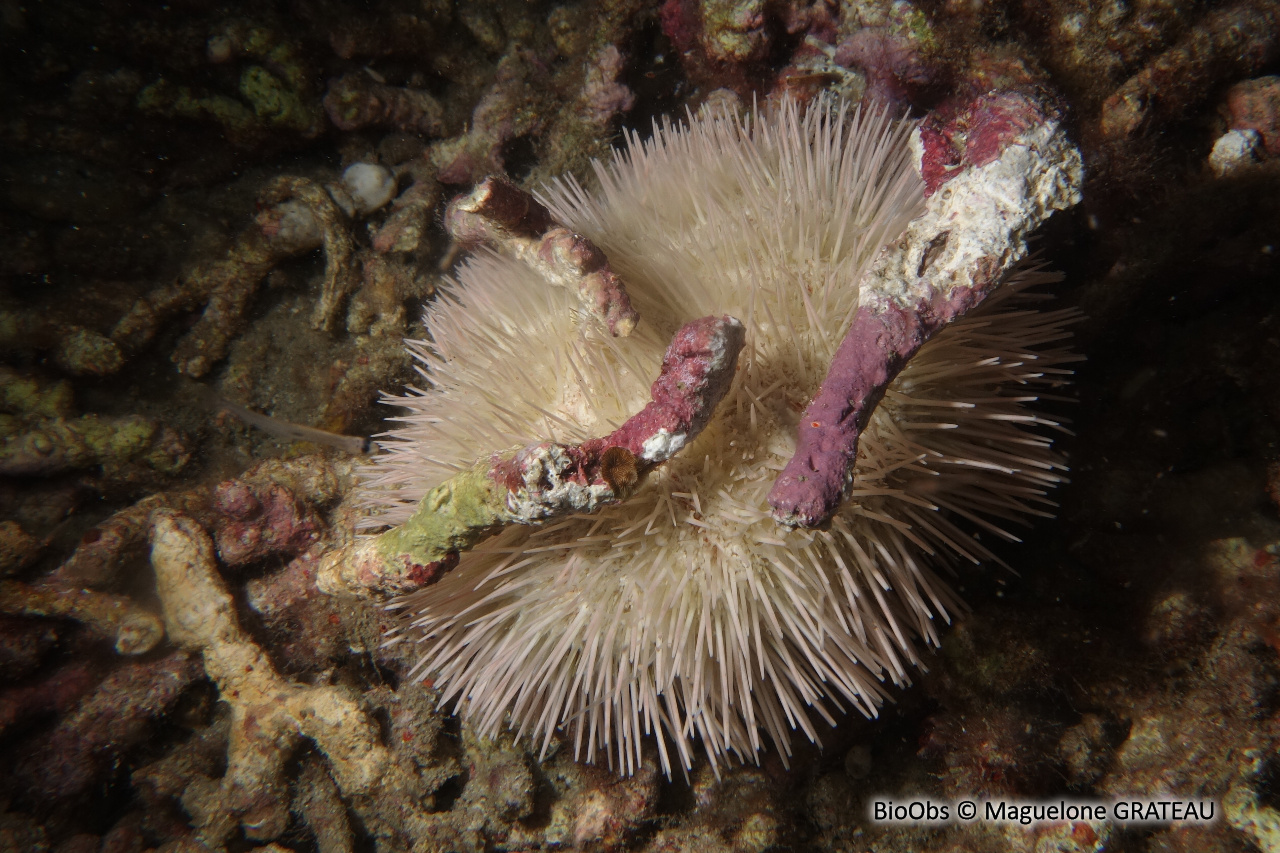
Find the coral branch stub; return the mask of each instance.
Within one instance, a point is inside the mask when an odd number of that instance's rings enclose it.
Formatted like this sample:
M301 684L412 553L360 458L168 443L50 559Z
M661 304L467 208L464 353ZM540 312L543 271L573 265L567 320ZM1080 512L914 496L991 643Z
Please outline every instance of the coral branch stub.
M451 236L463 246L472 246L484 243L521 260L552 282L577 289L584 311L600 319L614 336L627 336L633 331L639 319L622 282L612 269L603 253L590 240L560 225L537 199L502 176L491 176L479 184L471 193L454 199L446 210L445 225Z

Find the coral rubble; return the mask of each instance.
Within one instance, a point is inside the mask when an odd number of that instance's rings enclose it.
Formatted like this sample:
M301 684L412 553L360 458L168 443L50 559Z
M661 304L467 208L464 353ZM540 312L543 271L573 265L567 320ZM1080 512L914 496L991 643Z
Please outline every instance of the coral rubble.
M68 853L494 850L1245 851L1277 844L1280 729L1280 346L1274 282L1280 277L1280 8L1274 0L1021 0L563 0L389 0L376 4L205 3L0 3L0 588L0 849ZM869 416L902 402L884 381L1031 249L1068 277L1045 288L1081 311L1069 486L1017 549L949 504L946 547L1018 569L954 567L967 610L945 599L954 626L926 625L942 642L906 688L867 686L896 700L873 721L816 708L833 683L829 672L771 725L818 736L739 764L690 752L683 777L651 736L637 738L623 774L577 760L572 725L607 702L547 727L523 706L476 717L452 714L460 680L422 667L392 612L364 600L411 587L471 603L469 654L506 661L542 653L482 630L484 596L508 592L521 566L504 563L534 515L588 552L670 516L695 528L719 494L690 486L711 457L646 458L644 438L690 431L698 417L660 424L645 404L662 351L686 319L728 311L717 302L672 323L633 278L637 269L678 270L667 250L641 262L568 212L610 180L590 165L622 143L655 146L666 116L745 115L832 97L913 121L928 210L871 267L880 301L837 331L811 374L831 373L821 395L787 382L742 411L772 410L803 446L760 467L761 496L780 475L777 514L802 526L766 533L820 543L842 535L829 511L868 482L848 482ZM516 287L560 287L566 324L617 344L650 340L657 356L639 368L635 405L583 434L556 422L556 443L508 426L507 400L475 400L446 415L479 425L486 447L440 480L503 482L484 518L452 522L371 567L350 558L384 539L358 538L357 455L383 429L379 394L413 382L432 393L450 333L437 309L458 295L445 273L465 249ZM869 817L876 794L902 799L1206 799L1218 808L1215 822L885 825ZM623 609L574 613L552 625L565 644L546 672L575 656L576 619L619 625L678 555L636 571ZM578 517L583 492L608 501L673 475L687 479L658 515L623 504ZM573 571L522 591L503 612L512 620L601 576ZM755 693L683 718L681 740L709 740ZM793 629L808 649L847 642L851 630L822 619ZM894 441L944 434L964 413L936 406ZM492 587L463 584L457 559L490 560ZM745 280L760 273L708 253L699 262ZM809 551L773 552L788 572L808 575ZM731 374L756 370L750 332ZM912 495L920 504L942 501L932 475ZM778 589L734 601L747 609L788 596ZM796 241L769 219L759 245ZM542 337L522 347L522 362L561 342ZM809 266L787 281L816 300ZM705 681L736 660L716 647ZM755 692L788 678L751 669ZM583 679L614 679L639 653ZM461 693L516 689L499 676ZM932 458L906 456L902 471L931 470ZM689 447L720 447L714 423ZM596 728L618 754L613 717ZM703 217L724 200L714 190L699 200ZM424 359L415 379L404 337ZM1054 376L1029 360L1018 375ZM685 175L667 193L704 185Z
M314 318L315 325L328 329L332 324L353 279L351 259L353 249L343 213L328 192L309 180L285 177L274 182L263 191L262 204L268 206L220 260L188 271L177 283L158 290L138 301L112 332L112 339L127 352L133 352L150 341L172 314L206 303L201 319L179 344L173 358L183 372L195 377L204 376L225 353L230 340L238 331L249 302L264 276L283 259L324 245L326 258L326 276Z
M124 663L111 672L45 735L26 744L25 758L16 769L30 796L61 800L84 794L112 770L128 752L144 741L197 677L198 667L191 656L178 650L156 659Z
M1280 48L1280 4L1243 2L1230 4L1209 11L1169 49L1156 56L1112 93L1101 107L1100 132L1111 138L1129 140L1142 128L1180 117L1185 111L1200 103L1213 83L1249 76L1267 64Z
M200 652L206 672L231 706L230 748L221 782L185 792L184 805L193 815L202 838L218 846L239 824L250 838L272 840L284 830L289 816L284 765L300 737L311 739L327 758L334 782L351 803L367 815L394 813L405 831L415 832L414 822L422 819L417 793L421 788L414 769L399 762L379 741L376 724L361 709L355 697L343 687L293 684L280 677L264 651L238 626L232 598L217 574L213 543L194 521L163 509L153 514L152 561L170 635L178 645Z

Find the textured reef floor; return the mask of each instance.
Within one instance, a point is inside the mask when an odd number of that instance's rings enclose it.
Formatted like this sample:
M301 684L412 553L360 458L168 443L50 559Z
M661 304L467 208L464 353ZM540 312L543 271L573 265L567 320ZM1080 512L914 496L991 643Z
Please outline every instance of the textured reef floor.
M586 3L391 0L377 4L0 2L0 743L0 852L475 850L1280 851L1280 134L1280 3L879 0L681 0ZM919 118L940 115L957 95L1013 87L1055 104L1084 161L1083 201L1041 228L1032 248L1064 276L1055 304L1080 309L1074 399L1051 404L1070 424L1071 484L1058 492L1060 509L1013 544L983 541L1008 565L958 566L952 583L969 607L875 721L849 715L791 757L664 778L655 751L630 778L574 761L572 743L556 743L541 762L528 742L482 738L438 706L433 684L411 681L412 650L380 645L390 617L365 601L323 593L315 582L325 554L348 543L358 511L350 497L365 438L383 430L378 394L415 381L403 338L429 338L419 314L457 255L444 226L446 204L492 173L530 189L566 172L586 181L624 129L646 134L655 118L718 103L814 98L821 91ZM1216 803L1216 821L876 824L871 800L1146 800L1160 796Z

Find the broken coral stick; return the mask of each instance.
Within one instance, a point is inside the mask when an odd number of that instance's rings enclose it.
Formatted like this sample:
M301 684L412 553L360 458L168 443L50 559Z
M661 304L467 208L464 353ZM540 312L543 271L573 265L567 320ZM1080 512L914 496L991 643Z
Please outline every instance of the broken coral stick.
M517 187L503 176L491 176L479 184L470 194L456 198L448 205L445 215L445 228L458 243L468 246L485 243L522 261L553 283L576 289L584 310L600 319L614 336L627 336L634 330L639 318L620 279L612 270L603 252L584 236L575 233L555 222L547 208L529 193Z
M289 822L288 764L302 738L309 739L326 759L334 782L367 822L371 817L363 806L381 801L406 804L399 817L412 827L426 819L414 805L422 789L416 770L381 743L378 725L346 687L334 684L304 684L288 680L277 671L270 657L238 623L235 599L218 571L213 542L198 523L169 509L157 509L152 518L151 560L169 634L175 644L201 653L205 672L218 688L222 700L230 705L231 730L225 771L219 781L193 785L200 794L183 798L201 839L215 848L240 831L249 840L268 840L282 834ZM385 831L375 823L372 831Z
M665 353L660 374L651 387L651 402L610 435L573 445L539 441L509 455L496 454L447 480L424 496L413 516L400 527L337 550L324 559L316 582L328 593L401 594L433 583L457 564L459 555L509 524L535 524L577 513L589 513L629 497L646 473L675 455L701 432L729 387L746 334L741 322L729 316L709 316L689 323L679 329Z
M126 597L79 587L57 584L42 584L30 585L14 580L0 581L0 614L10 615L71 618L83 624L90 633L113 641L117 652L124 655L142 655L154 649L164 637L164 626L158 617Z
M775 521L789 526L814 527L823 524L840 505L851 482L860 435L889 383L926 340L983 300L1026 253L1026 239L1052 212L1073 206L1081 198L1082 168L1080 154L1067 138L1054 111L1039 98L1016 90L974 96L940 108L919 126L911 138L928 195L925 213L910 223L904 236L885 250L861 282L861 303L819 390L800 420L796 451L768 494Z
M354 248L346 215L331 194L341 187L328 188L310 179L291 176L280 176L265 188L260 199L262 204L278 207L293 199L305 205L322 237L325 257L325 271L321 294L312 317L313 328L327 331L332 330L344 297L354 289L357 278L352 260Z
M125 356L134 354L154 339L175 314L206 304L201 318L180 340L172 357L181 372L192 377L203 377L224 356L241 326L262 280L279 262L323 246L325 250L325 279L312 323L314 327L331 330L345 295L355 286L353 248L346 216L332 196L342 188L329 189L307 178L280 176L263 189L254 223L244 230L221 258L189 268L173 283L157 288L136 301L111 332L111 341Z

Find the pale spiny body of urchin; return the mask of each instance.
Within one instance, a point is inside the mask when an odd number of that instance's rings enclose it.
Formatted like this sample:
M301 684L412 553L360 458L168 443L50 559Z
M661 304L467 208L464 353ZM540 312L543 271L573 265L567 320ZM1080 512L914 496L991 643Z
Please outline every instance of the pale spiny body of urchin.
M558 727L567 727L577 755L634 772L645 733L653 733L664 771L690 766L697 738L714 765L729 753L755 760L766 735L786 757L795 727L816 740L810 709L824 718L849 706L872 716L885 696L883 679L905 684L921 638L936 644L935 619L958 604L931 568L956 557L977 561L991 556L956 520L986 528L1046 510L1045 491L1061 480L1062 462L1043 433L1051 424L1023 407L1063 380L1065 313L1029 311L1020 287L1052 277L1024 269L974 313L941 332L918 353L889 389L862 437L852 490L827 530L787 529L773 522L766 494L795 447L796 427L859 303L858 282L874 255L922 209L922 189L905 143L911 126L823 102L804 113L792 105L741 119L719 111L660 127L646 143L633 136L608 167L597 167L601 189L590 195L571 180L555 184L544 199L556 218L602 247L643 319L632 336L612 339L599 322L580 315L577 294L551 284L516 261L485 252L468 259L425 314L432 342L411 344L430 389L391 400L407 409L365 483L374 525L399 524L427 490L478 460L538 440L573 442L607 434L644 406L672 332L693 318L726 312L743 320L747 336L734 383L706 430L621 505L539 527L511 526L467 554L444 580L399 602L407 617L396 637L420 643L421 669L479 732L493 734L506 723L546 749Z

